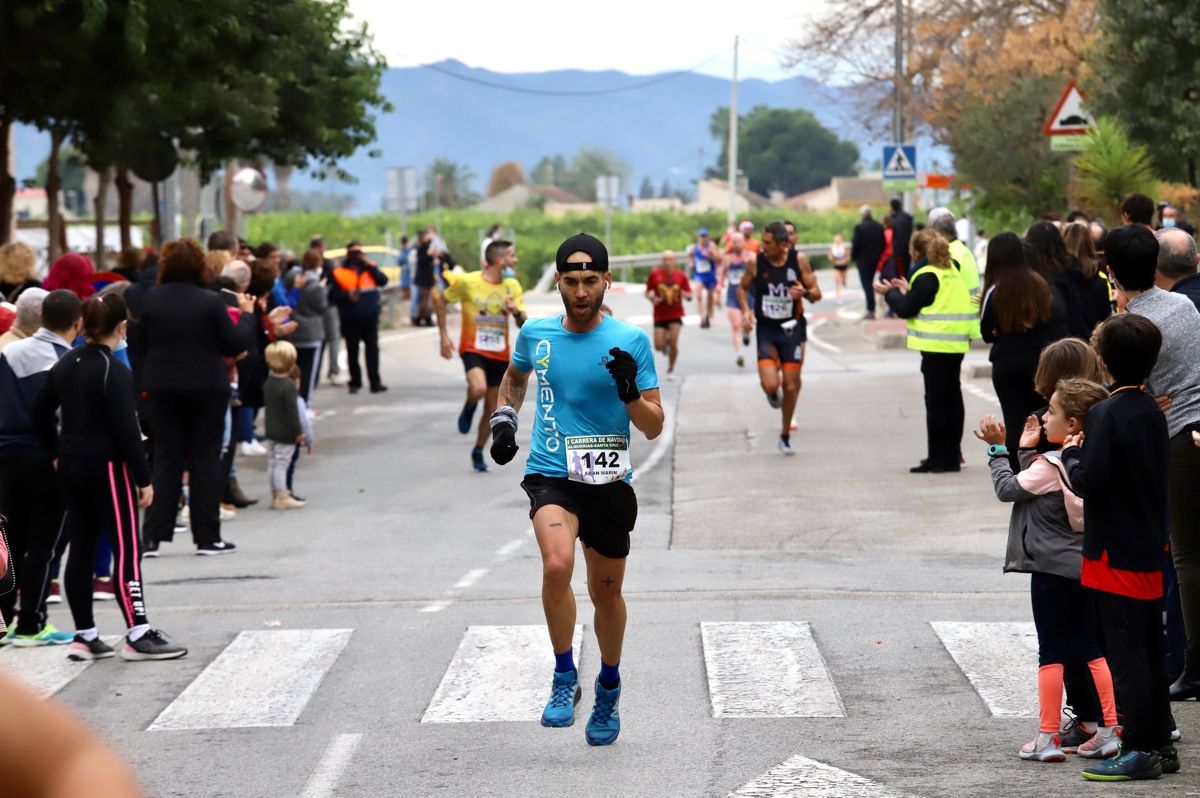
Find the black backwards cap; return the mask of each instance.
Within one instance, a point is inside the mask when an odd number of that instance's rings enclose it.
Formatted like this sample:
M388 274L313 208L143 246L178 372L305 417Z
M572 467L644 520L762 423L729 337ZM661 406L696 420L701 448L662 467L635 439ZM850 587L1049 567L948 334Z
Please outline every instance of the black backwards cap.
M560 246L556 255L556 263L557 271L562 272L578 270L587 270L603 272L609 271L608 253L603 243L595 237L584 233L580 233L565 240ZM591 263L568 263L567 259L571 254L582 251L592 257Z

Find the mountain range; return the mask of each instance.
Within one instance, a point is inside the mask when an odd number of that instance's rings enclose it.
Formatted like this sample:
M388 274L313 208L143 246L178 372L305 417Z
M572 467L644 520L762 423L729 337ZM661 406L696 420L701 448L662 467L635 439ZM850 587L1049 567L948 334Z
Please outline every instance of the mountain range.
M507 74L471 67L453 59L425 67L388 68L382 78L382 90L395 109L376 119L378 159L361 150L341 165L359 180L353 185L324 182L302 173L293 178L293 188L307 191L322 190L355 195L356 211L373 212L382 206L387 166L413 166L420 175L435 157L446 157L469 166L478 177L474 189L482 193L492 168L501 161L516 160L529 171L542 156L561 154L569 158L582 147L598 147L613 152L631 165L635 185L622 187L622 193L634 192L645 177L657 188L666 180L676 187L686 187L717 160L721 144L709 136L709 120L714 110L730 102L730 81L694 72L633 76L616 70L596 71L563 70L534 73ZM878 160L881 142L866 131L851 100L807 76L775 81L748 79L739 82L739 109L746 111L756 105L808 109L838 135L859 145L864 165ZM16 130L16 173L18 180L32 176L49 149L48 136L23 125ZM561 96L553 92L592 93L585 96Z

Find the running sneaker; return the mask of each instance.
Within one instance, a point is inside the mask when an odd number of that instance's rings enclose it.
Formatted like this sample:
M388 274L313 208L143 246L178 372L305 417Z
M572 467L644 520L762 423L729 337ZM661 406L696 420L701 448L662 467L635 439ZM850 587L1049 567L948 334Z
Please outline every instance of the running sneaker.
M46 599L46 604L59 604L63 603L63 597L59 580L53 578L50 583L49 592Z
M742 338L743 346L750 347L750 335L747 333L743 333Z
M595 699L593 709L586 726L585 737L588 744L595 746L609 745L617 739L620 731L619 702L621 690L621 685L611 690L604 688L597 679L595 686Z
M1170 741L1173 743L1180 742L1182 737L1181 733L1178 728L1174 728L1170 735Z
M575 707L581 699L581 689L579 685L578 674L575 669L565 673L555 672L553 678L551 696L541 716L541 725L548 727L565 727L573 725Z
M1178 755L1178 750L1172 743L1157 750L1161 762L1162 772L1165 774L1171 774L1179 772L1181 768Z
M111 577L96 577L93 582L93 599L102 601L115 600L115 594L112 579Z
M160 542L156 540L145 540L142 544L142 558L156 558L160 556Z
M781 454L788 456L794 456L795 452L790 443L790 439L783 436L780 436L778 443L778 449Z
M1039 732L1036 738L1023 745L1019 752L1020 758L1028 761L1051 762L1065 762L1066 756L1060 746L1060 738L1058 734Z
M1163 773L1163 763L1158 751L1149 752L1135 751L1131 750L1093 765L1082 771L1083 778L1090 781L1114 782L1121 781L1158 779Z
M214 543L202 544L197 546L197 555L208 556L221 555L231 553L236 550L236 546L232 543L227 541L217 541Z
M478 403L470 402L466 402L463 407L457 420L458 431L463 434L468 434L472 427L473 417Z
M268 449L257 440L252 440L248 442L244 442L239 445L239 453L243 456L263 456L268 453Z
M70 661L89 661L113 657L115 653L114 649L105 643L98 637L87 640L77 633L73 639L67 656Z
M1096 733L1095 727L1090 731L1084 727L1078 719L1072 715L1068 715L1068 722L1059 733L1060 737L1060 748L1066 753L1076 753L1079 746L1093 738Z
M474 469L480 472L484 472L488 471L488 466L484 458L482 447L474 447L472 450L471 456Z
M736 359L737 367L741 368L745 366L745 360L743 356L739 355Z
M1114 756L1119 752L1121 727L1099 727L1091 739L1077 746L1077 753L1081 758L1104 759Z
M219 505L219 520L222 522L233 521L236 517L236 512L232 505Z
M129 661L164 660L180 658L188 653L187 649L170 642L164 634L156 629L150 629L136 641L131 641L126 637L121 654L121 658Z
M775 392L767 394L766 395L767 400L771 407L778 410L781 406L781 397L780 393L777 389Z
M60 631L50 623L46 623L41 631L32 635L15 634L15 627L11 634L11 644L15 647L36 647L62 645L70 644L74 638L73 634Z

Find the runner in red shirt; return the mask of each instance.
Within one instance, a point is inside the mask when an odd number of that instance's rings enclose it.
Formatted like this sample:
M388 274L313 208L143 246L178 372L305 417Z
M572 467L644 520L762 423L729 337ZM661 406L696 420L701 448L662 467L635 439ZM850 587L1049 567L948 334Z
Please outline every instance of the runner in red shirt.
M662 258L662 265L651 272L646 283L646 297L653 303L654 335L654 345L656 350L664 354L668 359L667 379L672 380L678 353L679 339L685 313L684 301L692 298L691 285L685 272L677 268L674 254L670 251L665 251Z

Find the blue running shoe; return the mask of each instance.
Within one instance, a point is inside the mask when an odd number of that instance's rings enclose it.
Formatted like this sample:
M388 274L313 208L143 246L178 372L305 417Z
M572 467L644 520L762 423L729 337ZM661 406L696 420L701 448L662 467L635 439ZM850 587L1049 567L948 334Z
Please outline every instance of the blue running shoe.
M616 740L620 732L619 702L621 690L620 684L612 690L605 689L597 679L595 686L595 700L592 712L586 726L586 740L589 745L597 746L608 745Z
M50 623L46 623L43 629L36 634L28 635L12 634L11 644L15 647L34 647L64 645L70 644L74 639L74 634L60 631Z
M1122 752L1117 756L1102 761L1082 771L1083 778L1092 781L1100 781L1107 782L1157 779L1163 774L1163 763L1158 751L1146 752L1131 750Z
M577 671L573 670L565 673L554 672L551 695L541 717L541 725L548 727L565 727L573 725L575 705L579 703L581 696Z
M466 402L457 420L458 429L461 434L468 434L471 430L473 418L476 408L476 403Z
M479 447L475 447L472 451L472 458L473 466L476 471L483 472L488 471L488 466L483 455L483 449Z

